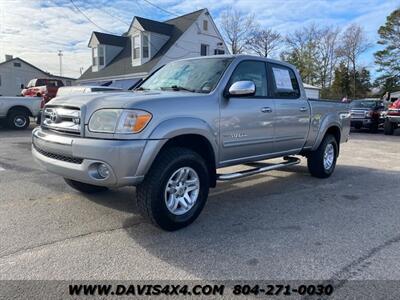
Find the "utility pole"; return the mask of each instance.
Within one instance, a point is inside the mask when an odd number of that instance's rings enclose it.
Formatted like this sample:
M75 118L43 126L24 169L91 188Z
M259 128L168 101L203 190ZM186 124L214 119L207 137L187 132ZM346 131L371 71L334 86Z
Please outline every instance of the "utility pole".
M59 71L61 77L62 75L62 57L63 55L62 50L58 50L59 62Z

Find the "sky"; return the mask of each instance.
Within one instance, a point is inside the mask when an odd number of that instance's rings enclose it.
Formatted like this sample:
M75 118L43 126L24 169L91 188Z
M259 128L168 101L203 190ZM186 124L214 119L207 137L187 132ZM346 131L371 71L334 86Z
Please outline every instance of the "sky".
M329 26L344 28L350 24L357 23L363 27L369 41L373 45L360 59L360 64L367 67L375 74L373 53L380 48L376 43L378 39L377 31L379 27L385 23L386 18L392 11L400 6L400 0L279 0L179 0L72 0L37 0L0 0L0 62L4 61L5 54L10 54L23 59L46 71L59 75L59 64L58 49L63 51L63 76L79 77L81 69L86 70L91 62L91 52L87 45L92 31L100 31L121 34L127 31L130 22L135 15L156 20L162 21L203 8L207 8L219 26L221 13L229 7L237 9L246 14L254 14L256 20L261 26L274 29L284 35L312 23ZM92 22L74 7L74 3ZM161 8L154 7L150 3L155 4Z

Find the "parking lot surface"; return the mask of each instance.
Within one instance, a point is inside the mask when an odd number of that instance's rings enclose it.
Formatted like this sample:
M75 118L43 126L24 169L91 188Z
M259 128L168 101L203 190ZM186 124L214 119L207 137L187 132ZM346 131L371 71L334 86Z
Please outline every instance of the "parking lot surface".
M41 170L33 161L31 155L30 131L15 132L0 128L0 279L207 279L400 279L400 133L392 136L362 132L352 133L349 143L343 144L335 173L331 178L323 180L309 176L304 158L300 165L233 182L221 183L211 193L206 207L196 222L189 227L176 232L164 232L147 223L138 215L135 205L135 188L129 187L96 195L83 195L69 188L61 178Z

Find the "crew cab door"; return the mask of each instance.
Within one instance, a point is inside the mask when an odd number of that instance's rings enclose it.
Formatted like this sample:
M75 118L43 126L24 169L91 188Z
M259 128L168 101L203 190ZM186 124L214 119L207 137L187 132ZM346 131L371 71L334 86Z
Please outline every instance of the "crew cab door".
M257 156L261 156L273 152L274 128L274 116L275 112L274 101L268 97L267 84L267 75L266 62L259 60L246 60L239 62L232 74L226 88L226 92L232 84L238 81L254 81L257 90L253 96L229 96L225 91L225 97L221 100L220 117L220 160L222 164L228 164L231 162L245 161Z
M279 153L294 152L302 149L306 141L308 135L310 123L310 107L307 98L301 95L299 83L294 71L289 67L280 64L268 63L268 67L271 93L275 103L275 128L274 132L275 140L275 152Z

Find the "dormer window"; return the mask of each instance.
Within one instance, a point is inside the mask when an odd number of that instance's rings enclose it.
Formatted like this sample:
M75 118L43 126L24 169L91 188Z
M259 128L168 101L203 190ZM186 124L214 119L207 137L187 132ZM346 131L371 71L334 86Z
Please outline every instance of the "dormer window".
M92 50L92 65L95 66L104 66L105 64L105 58L104 47L100 45L97 47L93 47Z
M140 58L140 37L139 35L132 37L133 59L137 59Z
M149 38L148 34L143 34L143 58L148 58L149 56Z

